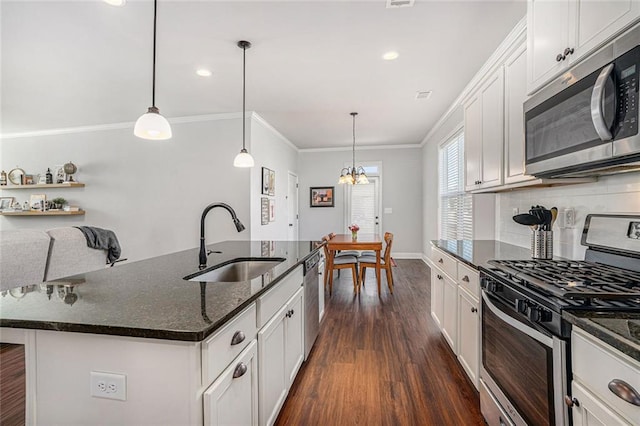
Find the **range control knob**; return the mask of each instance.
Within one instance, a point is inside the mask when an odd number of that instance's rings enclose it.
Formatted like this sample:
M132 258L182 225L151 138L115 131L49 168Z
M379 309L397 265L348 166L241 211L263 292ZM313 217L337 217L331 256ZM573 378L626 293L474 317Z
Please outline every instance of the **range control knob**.
M502 285L497 282L493 281L487 281L486 284L486 290L491 293L501 292L502 290Z
M528 306L526 301L522 299L516 299L515 303L516 309L519 313L526 314L528 310Z
M538 323L547 322L551 320L551 316L550 312L540 307L530 306L527 314L530 321Z

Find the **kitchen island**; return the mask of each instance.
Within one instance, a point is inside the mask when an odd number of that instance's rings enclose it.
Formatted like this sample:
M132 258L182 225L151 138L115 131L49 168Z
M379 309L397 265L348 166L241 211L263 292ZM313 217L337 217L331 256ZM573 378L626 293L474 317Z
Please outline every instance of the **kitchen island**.
M250 390L248 395L250 422L257 423L257 363L260 332L272 326L276 331L268 336L289 332L276 345L288 360L287 344L302 345L302 303L293 308L287 306L302 298L302 263L318 250L318 244L311 241L291 242L269 241L230 241L209 245L208 270L238 258L280 258L284 260L257 278L242 282L230 283L187 281L182 278L198 272L198 250L194 249L122 265L64 279L10 290L0 296L0 342L24 345L27 376L27 423L216 424L221 418L211 406L224 399L207 398L212 388L231 366L235 357L249 360L244 364ZM115 374L127 379L125 389L116 389L113 395L93 396L92 372ZM216 339L229 333L235 338L240 329L242 337L237 344L225 342L223 351L215 350L221 345ZM294 378L302 361L302 356L295 356L293 362L283 364ZM121 390L126 390L124 398L110 399ZM284 397L292 379L284 378ZM285 310L288 323L280 320L280 310ZM263 349L274 348L267 338ZM265 377L264 386L274 381Z

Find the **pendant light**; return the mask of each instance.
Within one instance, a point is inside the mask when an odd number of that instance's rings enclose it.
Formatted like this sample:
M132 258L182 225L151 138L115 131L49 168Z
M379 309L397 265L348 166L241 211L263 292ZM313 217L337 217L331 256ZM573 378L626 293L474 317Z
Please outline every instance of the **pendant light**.
M155 87L156 53L156 33L157 11L157 0L154 0L154 13L153 36L153 62L152 85L152 106L148 108L148 112L139 117L135 124L134 131L134 135L143 139L156 140L164 140L172 138L172 132L169 122L160 114L158 109L155 105Z
M353 112L349 114L353 117L353 147L352 166L350 167L343 168L339 179L339 184L368 184L369 181L362 166L355 167L355 119L358 113L357 112Z
M233 163L235 167L240 167L245 168L254 166L254 160L252 156L247 152L245 145L245 129L246 125L245 120L245 106L246 94L245 96L246 88L245 90L246 82L246 49L251 48L251 43L247 41L238 41L237 46L243 49L243 103L242 126L242 143L243 141L242 149L238 155L235 158Z

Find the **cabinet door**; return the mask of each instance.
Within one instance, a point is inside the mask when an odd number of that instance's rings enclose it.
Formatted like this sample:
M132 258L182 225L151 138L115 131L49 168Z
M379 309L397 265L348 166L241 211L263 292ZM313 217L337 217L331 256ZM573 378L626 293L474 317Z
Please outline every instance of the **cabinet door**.
M259 398L259 425L273 425L285 399L288 387L285 381L285 324L287 307L285 304L274 316L258 333Z
M528 67L528 74L527 78L529 93L533 93L538 88L562 71L568 64L568 59L557 61L557 55L562 53L566 48L571 47L573 40L570 36L573 32L575 27L575 15L573 6L569 0L550 1L546 0L529 0L527 13Z
M576 40L574 44L574 52L570 58L571 63L575 62L590 52L614 37L622 31L640 18L640 3L636 0L579 0L577 10L577 23Z
M442 329L444 308L444 298L443 300L444 292L444 277L443 273L433 266L431 269L431 314L440 329Z
M502 163L504 142L504 138L503 134L504 130L504 88L503 69L499 68L496 72L481 89L482 111L482 160L480 184L482 188L497 186L502 184Z
M258 396L257 363L256 359L257 345L255 338L222 373L204 393L203 399L204 403L204 424L209 426L220 425L258 425Z
M458 310L459 314L458 343L458 359L472 382L478 389L479 383L478 379L479 357L479 342L480 324L478 307L480 303L460 287L458 290Z
M572 409L573 421L574 426L604 426L623 425L628 424L610 408L602 403L579 384L573 380L572 385L572 397L579 403L574 405Z
M482 102L480 96L476 96L465 105L464 112L464 151L465 173L465 190L469 191L478 188L481 174L482 156Z
M457 353L457 312L458 296L457 283L446 276L444 276L443 297L443 305L444 309L443 316L443 324L442 333L454 352Z
M533 179L533 177L524 174L525 151L524 114L523 105L527 97L526 92L526 45L524 42L507 60L504 65L505 75L505 144L505 150L504 179L507 184Z
M286 383L287 389L291 386L304 359L304 332L303 289L301 288L292 298L287 305L286 312L287 318L285 322L285 365Z

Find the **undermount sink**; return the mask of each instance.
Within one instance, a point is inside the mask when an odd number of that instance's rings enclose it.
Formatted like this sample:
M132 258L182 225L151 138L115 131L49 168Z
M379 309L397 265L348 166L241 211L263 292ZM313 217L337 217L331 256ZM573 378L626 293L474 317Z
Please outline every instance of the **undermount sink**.
M226 263L211 270L198 272L184 277L184 280L202 282L239 282L248 281L258 277L264 274L286 259L283 258L239 258Z

